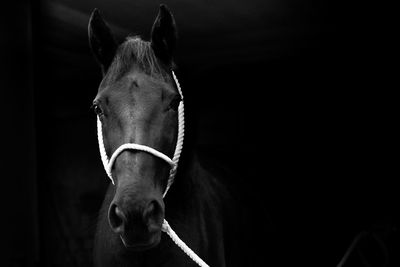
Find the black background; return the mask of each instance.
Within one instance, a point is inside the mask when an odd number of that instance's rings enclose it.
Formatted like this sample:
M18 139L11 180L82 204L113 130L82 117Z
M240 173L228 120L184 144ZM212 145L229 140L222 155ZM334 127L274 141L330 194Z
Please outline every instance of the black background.
M375 5L342 3L335 1L264 1L258 0L236 1L165 1L175 16L179 32L179 41L176 53L177 73L185 94L189 140L208 161L236 173L231 182L232 188L239 189L254 229L243 229L254 235L253 241L243 253L254 254L253 266L299 265L336 266L354 237L360 232L374 233L385 246L392 266L398 266L399 237L398 188L394 180L399 176L392 172L397 152L392 138L397 121L393 117L395 106L390 90L394 90L391 46L393 35L387 34L388 7ZM2 6L1 27L1 74L2 190L2 238L5 266L90 266L93 231L97 213L108 182L98 154L94 116L89 108L102 77L89 49L87 39L87 22L92 9L98 7L120 41L128 34L139 34L148 39L151 27L158 10L159 1L94 1L16 1ZM384 258L382 250L372 238L365 238L362 256L379 267ZM364 266L361 255L351 257L347 266Z

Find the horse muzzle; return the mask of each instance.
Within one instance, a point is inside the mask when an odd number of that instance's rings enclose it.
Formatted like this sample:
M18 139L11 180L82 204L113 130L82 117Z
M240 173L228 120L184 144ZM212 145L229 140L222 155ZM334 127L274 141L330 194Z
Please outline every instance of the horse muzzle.
M161 226L164 219L164 206L163 202L155 199L151 199L149 200L145 200L126 203L114 201L110 204L108 215L109 224L113 232L119 235L123 244L127 249L134 250L144 250L149 249L158 245L161 239Z

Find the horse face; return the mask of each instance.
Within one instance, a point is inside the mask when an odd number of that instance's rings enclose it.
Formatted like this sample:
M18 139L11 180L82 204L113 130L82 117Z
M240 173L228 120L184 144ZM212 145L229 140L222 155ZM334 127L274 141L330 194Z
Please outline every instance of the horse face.
M129 38L114 52L107 52L103 50L114 46L110 45L112 38L106 35L110 34L108 28L104 30L105 24L96 10L92 15L91 21L89 25L89 35L91 42L97 42L91 45L94 50L99 47L98 52L93 51L102 68L104 76L97 95L94 101L94 109L102 123L102 130L105 150L109 157L120 145L127 143L134 143L149 146L167 155L172 158L175 149L177 134L177 110L180 98L168 69L172 63L168 46L174 46L171 36L175 36L175 25L171 14L163 5L152 29L152 42L146 42L138 38ZM164 204L162 196L167 184L170 167L165 161L148 153L135 150L125 150L116 158L111 172L115 182L115 192L114 197L109 207L108 218L111 229L120 236L122 244L127 248L137 250L151 248L159 243L161 236L161 227L164 217ZM106 39L107 46L102 47L100 39ZM109 53L114 53L113 59L110 64Z
M134 143L149 146L172 157L175 149L177 130L177 113L176 100L179 96L171 82L158 81L146 74L137 70L132 70L117 82L107 85L101 85L100 90L95 100L96 109L101 109L100 118L102 122L104 142L108 156L124 143ZM164 205L162 197L169 175L170 166L163 160L150 154L134 150L125 150L116 158L112 171L116 186L115 195L109 209L109 220L111 228L120 235L126 247L145 247L159 243L161 225L164 218Z

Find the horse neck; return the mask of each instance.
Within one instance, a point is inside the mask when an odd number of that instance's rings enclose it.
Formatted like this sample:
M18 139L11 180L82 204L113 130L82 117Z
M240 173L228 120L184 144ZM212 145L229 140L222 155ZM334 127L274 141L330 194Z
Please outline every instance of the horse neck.
M177 175L174 182L164 200L165 202L167 212L166 216L173 219L176 217L199 214L203 212L203 208L207 206L212 206L212 209L218 209L222 200L227 194L227 193L223 185L219 182L217 178L207 171L200 162L198 157L195 152L191 151L188 153L184 153L191 156L183 159L179 164Z

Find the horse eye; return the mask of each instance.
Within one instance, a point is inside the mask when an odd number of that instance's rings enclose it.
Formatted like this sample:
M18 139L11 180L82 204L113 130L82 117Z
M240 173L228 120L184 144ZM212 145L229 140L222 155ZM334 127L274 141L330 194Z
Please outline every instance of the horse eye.
M95 114L99 116L103 114L103 113L102 109L97 105L95 104L93 105L93 109L95 113Z
M177 111L181 100L182 99L178 96L174 98L171 102L169 107L171 107L169 108L175 111Z

